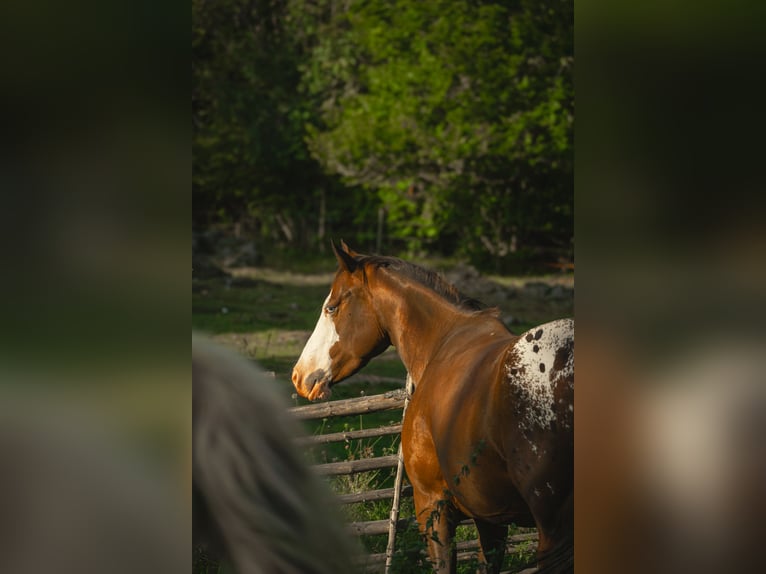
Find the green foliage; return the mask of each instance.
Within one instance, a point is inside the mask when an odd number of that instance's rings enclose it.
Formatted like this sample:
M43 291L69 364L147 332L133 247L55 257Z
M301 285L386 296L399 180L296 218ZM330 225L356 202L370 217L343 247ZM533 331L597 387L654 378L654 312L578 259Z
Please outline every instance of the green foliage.
M477 264L498 267L505 259L534 260L544 250L571 257L573 152L573 0L457 1L359 0L192 0L193 97L192 101L194 222L199 227L215 222L238 223L269 245L314 250L326 245L328 237L345 237L364 250L376 246L379 209L385 209L384 241L388 251L457 253L471 256Z
M433 572L433 568L428 558L426 545L419 531L417 523L412 522L404 531L397 532L396 543L396 548L393 556L392 563L391 572L398 574L429 574Z
M223 0L215 2L192 0L192 71L193 87L192 102L193 166L192 181L194 222L198 227L221 221L243 223L259 236L277 239L285 244L302 245L307 241L307 232L316 228L316 214L323 196L332 195L338 183L323 175L320 166L310 157L304 142L304 125L313 113L310 101L299 94L301 47L289 34L288 2L281 0Z
M306 90L323 98L321 121L309 128L311 151L327 169L343 177L346 182L375 191L387 209L390 232L416 246L450 247L450 238L470 251L484 250L495 256L503 256L544 235L566 246L572 235L572 151L573 111L572 2L564 1L501 3L475 3L440 0L425 3L403 0L354 2L327 25L343 35L327 34L313 52L303 80ZM337 59L341 53L345 64L338 72L327 59Z

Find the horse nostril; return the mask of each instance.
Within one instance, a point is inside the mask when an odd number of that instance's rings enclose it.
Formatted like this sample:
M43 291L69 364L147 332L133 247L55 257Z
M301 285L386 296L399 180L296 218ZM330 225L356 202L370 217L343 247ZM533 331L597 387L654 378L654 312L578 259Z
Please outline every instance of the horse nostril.
M298 372L294 369L293 368L291 378L294 385L297 385L299 379Z

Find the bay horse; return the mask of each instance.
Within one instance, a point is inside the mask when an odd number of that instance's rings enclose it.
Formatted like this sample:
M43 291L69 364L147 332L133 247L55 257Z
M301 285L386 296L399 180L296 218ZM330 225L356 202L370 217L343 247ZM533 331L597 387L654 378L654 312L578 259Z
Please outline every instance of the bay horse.
M452 543L457 523L465 517L473 518L479 534L481 570L498 573L502 565L508 524L538 527L537 565L540 572L573 572L573 467L574 323L570 318L538 326L517 337L498 318L498 313L465 296L434 272L393 257L359 255L342 242L340 248L332 244L339 266L316 326L291 374L297 393L311 400L329 399L332 386L360 370L371 359L393 344L416 386L403 422L402 443L405 468L413 489L416 514L435 572L453 574L456 569L456 553Z

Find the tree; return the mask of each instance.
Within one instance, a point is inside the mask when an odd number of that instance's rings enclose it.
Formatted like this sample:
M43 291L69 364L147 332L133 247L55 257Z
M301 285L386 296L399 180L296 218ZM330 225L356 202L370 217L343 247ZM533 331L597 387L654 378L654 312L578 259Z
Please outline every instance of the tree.
M303 65L303 85L310 94L321 99L321 118L309 127L310 150L326 169L342 177L344 181L376 193L386 207L392 233L416 246L425 245L447 247L460 243L469 251L482 251L496 257L543 240L568 246L572 233L572 153L573 107L572 2L559 0L507 2L460 2L437 0L430 2L372 0L367 2L349 2L345 12L333 12L323 26L325 31L310 51L308 62Z
M307 104L298 91L300 76L297 64L300 54L295 43L285 31L285 19L288 3L284 0L193 0L193 89L192 104L193 140L193 193L195 218L199 224L219 221L246 222L257 228L257 232L297 245L306 240L307 229L314 229L309 220L318 209L325 179L319 166L309 155L304 142L304 125L310 113Z
M322 235L348 238L363 248L373 246L381 206L387 213L388 252L397 247L467 253L481 263L552 247L571 254L573 95L572 0L517 0L513 2L376 0L193 0L193 95L192 99L194 224L220 222L243 223L271 244L313 248L326 242Z

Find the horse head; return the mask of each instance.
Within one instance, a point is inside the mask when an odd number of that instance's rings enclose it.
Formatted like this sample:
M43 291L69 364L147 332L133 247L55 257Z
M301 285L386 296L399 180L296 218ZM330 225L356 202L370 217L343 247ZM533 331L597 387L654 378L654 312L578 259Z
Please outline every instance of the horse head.
M313 401L328 399L331 394L330 387L355 373L367 364L369 360L381 353L390 345L390 339L381 326L368 283L365 266L358 255L342 241L340 248L332 244L339 266L329 294L324 303L317 323L292 372L292 380L298 394Z

